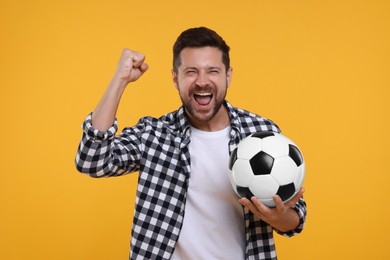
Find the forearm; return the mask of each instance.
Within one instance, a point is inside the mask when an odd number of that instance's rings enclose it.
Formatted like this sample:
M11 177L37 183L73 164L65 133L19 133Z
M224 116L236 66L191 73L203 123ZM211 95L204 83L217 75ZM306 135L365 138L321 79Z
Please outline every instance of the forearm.
M107 89L94 111L92 117L92 125L94 128L104 132L113 124L120 101L122 95L128 83L138 80L148 68L148 65L143 62L145 58L143 54L126 49L124 49L121 56L117 69Z
M92 126L97 129L103 132L107 131L113 124L115 119L117 110L120 102L121 97L126 87L126 83L119 80L115 78L113 78L106 90L103 96L93 112L92 117Z

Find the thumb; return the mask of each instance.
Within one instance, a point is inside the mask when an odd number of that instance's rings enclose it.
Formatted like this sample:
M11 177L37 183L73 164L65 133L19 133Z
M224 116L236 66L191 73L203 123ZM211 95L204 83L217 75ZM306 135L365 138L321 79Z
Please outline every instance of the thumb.
M149 65L145 63L141 64L141 66L139 68L143 74L145 72L149 69Z
M295 205L303 195L304 191L305 192L304 188L301 188L297 194L289 201L285 204L290 207L291 207L291 208L295 206Z

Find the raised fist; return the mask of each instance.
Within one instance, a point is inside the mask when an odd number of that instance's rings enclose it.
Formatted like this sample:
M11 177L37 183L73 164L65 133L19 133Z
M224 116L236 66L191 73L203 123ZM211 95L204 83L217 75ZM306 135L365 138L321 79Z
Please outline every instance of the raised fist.
M117 68L115 73L115 77L121 81L124 81L126 85L130 82L133 82L139 79L143 74L149 67L145 62L145 56L141 53L127 49L123 49Z

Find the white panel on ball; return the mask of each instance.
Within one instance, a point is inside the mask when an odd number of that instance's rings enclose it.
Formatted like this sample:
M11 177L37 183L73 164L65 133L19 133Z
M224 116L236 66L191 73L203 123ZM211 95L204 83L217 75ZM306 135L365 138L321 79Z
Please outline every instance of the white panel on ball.
M237 186L248 187L251 181L254 176L252 172L252 170L248 160L241 159L237 159L233 167L232 172L233 179Z
M292 140L282 134L278 134L276 135L277 137L278 138L289 144L291 144L295 146L297 146Z
M249 188L253 195L260 199L273 197L276 193L279 187L279 185L271 175L260 175L254 177L249 185Z
M245 159L249 160L250 159L260 151L261 151L262 147L262 140L258 138L246 138L240 142L239 147L237 154L237 158Z
M279 184L280 185L285 185L294 182L297 172L298 168L293 160L288 156L286 156L279 158L275 159L273 167L271 171L271 174Z
M275 158L281 157L289 154L289 147L287 143L277 136L271 136L273 137L264 138L262 141L262 150L268 154Z

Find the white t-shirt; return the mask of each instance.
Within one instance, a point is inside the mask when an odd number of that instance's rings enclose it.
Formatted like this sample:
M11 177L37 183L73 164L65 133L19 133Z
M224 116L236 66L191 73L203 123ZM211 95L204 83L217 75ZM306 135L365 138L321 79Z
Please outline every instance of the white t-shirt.
M233 190L227 173L229 157L228 148L230 126L222 130L213 132L207 132L192 128L191 141L189 145L189 149L191 156L191 176L189 182L184 220L183 225L175 250L171 259L189 260L193 259L200 260L204 259L209 260L215 259L234 260L244 259L245 245L244 233L245 235L243 211L237 196Z

